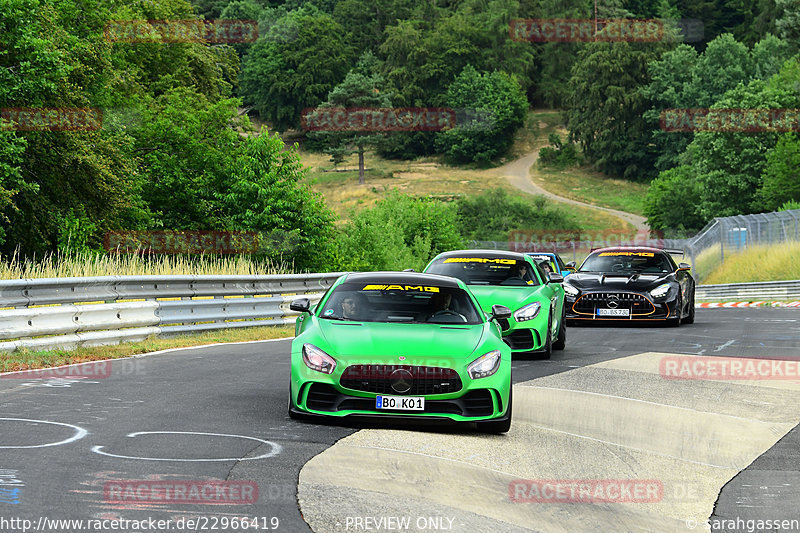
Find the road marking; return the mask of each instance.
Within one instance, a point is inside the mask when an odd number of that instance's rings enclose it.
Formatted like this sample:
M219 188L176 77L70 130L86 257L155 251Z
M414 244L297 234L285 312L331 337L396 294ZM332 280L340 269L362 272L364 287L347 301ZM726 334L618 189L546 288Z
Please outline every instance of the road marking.
M244 439L256 441L271 446L270 452L254 457L223 458L201 459L185 459L163 458L138 457L113 454L103 451L104 446L94 446L91 450L98 454L115 458L154 461L193 462L224 462L233 461L256 460L268 458L278 455L283 449L279 444L253 437L239 435L197 432L161 431L154 431L152 432L137 432L126 435L131 439L141 435L167 434L212 436Z
M37 424L47 424L67 427L75 430L75 434L71 437L61 441L39 445L17 446L0 446L0 449L25 449L49 447L62 445L71 443L81 439L87 435L88 431L78 426L64 423L41 420L16 418L0 418L0 421L14 421L29 422Z
M728 347L735 343L736 341L735 339L731 339L722 345L717 346L715 350L715 352L719 352L723 349Z

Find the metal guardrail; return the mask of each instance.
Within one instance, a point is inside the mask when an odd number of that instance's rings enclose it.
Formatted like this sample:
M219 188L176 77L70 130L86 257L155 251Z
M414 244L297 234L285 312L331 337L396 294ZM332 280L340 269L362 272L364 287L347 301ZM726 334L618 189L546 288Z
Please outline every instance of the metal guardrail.
M800 280L786 281L759 282L712 285L698 285L696 289L696 300L703 301L713 301L741 299L769 300L778 301L800 300Z
M230 328L293 324L298 313L288 310L288 304L300 295L308 295L313 302L318 301L322 294L342 273L248 276L112 276L85 278L64 278L0 280L0 352L22 348L35 349L72 348L147 339L150 335L172 335Z
M288 304L300 295L308 295L313 302L319 301L324 291L343 273L252 276L115 276L87 278L0 280L0 352L22 348L35 349L71 348L142 340L153 335L173 335L231 328L292 324L298 314L288 309ZM800 280L716 285L698 285L695 298L699 301L743 299L768 300L800 300Z

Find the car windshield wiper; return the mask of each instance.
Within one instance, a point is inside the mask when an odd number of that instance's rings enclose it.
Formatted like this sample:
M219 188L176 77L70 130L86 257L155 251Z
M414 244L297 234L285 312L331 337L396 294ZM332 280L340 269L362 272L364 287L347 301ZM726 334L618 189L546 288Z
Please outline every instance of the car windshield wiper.
M358 322L359 320L352 319L343 317L329 315L327 316L320 316L319 318L328 320L349 321L354 321Z

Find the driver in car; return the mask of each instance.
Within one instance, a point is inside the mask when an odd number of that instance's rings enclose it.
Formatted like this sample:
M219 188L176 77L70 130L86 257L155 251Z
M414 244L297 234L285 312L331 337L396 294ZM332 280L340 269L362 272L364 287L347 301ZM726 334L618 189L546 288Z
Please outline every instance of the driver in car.
M465 316L451 309L450 308L452 297L451 293L436 293L431 297L430 304L432 311L427 317L427 321L436 321L436 319L443 317L454 317L458 319L458 321L467 322L467 320Z

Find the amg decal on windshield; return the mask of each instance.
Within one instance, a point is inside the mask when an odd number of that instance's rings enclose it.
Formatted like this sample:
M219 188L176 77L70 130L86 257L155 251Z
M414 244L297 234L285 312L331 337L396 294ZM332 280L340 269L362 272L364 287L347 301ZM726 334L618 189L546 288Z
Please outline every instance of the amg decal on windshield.
M397 290L416 291L438 293L439 289L438 287L426 286L398 285L385 285L371 284L363 287L362 290Z
M473 258L448 258L443 261L445 263L471 262L484 263L510 264L514 265L517 261L514 259L510 259L494 258L496 259L475 257Z
M648 252L603 252L598 255L603 256L628 256L649 257L654 257L654 253Z

